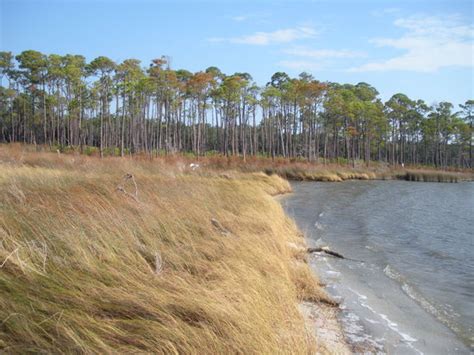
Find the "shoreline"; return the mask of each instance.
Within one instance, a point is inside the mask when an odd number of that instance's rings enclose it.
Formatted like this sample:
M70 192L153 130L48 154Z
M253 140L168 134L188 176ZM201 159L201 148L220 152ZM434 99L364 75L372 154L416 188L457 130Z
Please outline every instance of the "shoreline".
M325 344L324 349L317 349L317 353L324 353L324 350L337 354L352 354L354 349L348 341L340 323L339 318L340 309L319 303L309 302L303 302L299 304L299 309L305 320L306 329L318 340Z
M344 322L343 320L345 308L346 306L341 303L340 305L328 310L322 309L316 305L313 310L316 311L323 311L323 314L330 314L332 317L329 324L329 339L331 342L333 335L331 332L337 324L337 337L342 339L349 354L358 353L369 353L373 354L378 353L385 353L383 345L374 341L373 336L367 329L357 329L356 333L357 341L351 339L352 332ZM311 256L310 265L311 270L316 274L321 274L321 270L316 264L317 257L327 258L329 257L316 253ZM311 247L317 245L310 238L305 237L307 244ZM324 285L326 290L334 286L331 280ZM331 297L335 298L339 301L339 296L335 296L328 292ZM316 319L314 322L314 327L321 323ZM323 330L322 334L325 334L324 329Z
M304 316L307 327L313 331L313 335L327 344L331 346L329 350L337 354L372 353L383 352L383 348L378 344L372 340L372 334L368 333L365 328L362 333L357 335L366 339L358 342L352 341L342 321L343 313L342 305L332 306L320 303L302 302L300 305L300 310ZM313 254L310 258L309 265L312 272L315 276L320 275L320 271L311 259L316 258L318 254ZM305 239L306 242L310 247L313 243L306 236ZM331 285L331 283L327 283L323 286L326 291ZM334 299L333 294L329 296Z
M386 266L379 267L378 262L368 256L375 251L362 243L362 254L351 246L345 246L336 240L329 239L335 232L330 233L328 222L333 222L337 214L328 212L337 207L329 199L323 208L305 202L313 196L323 197L335 189L322 188L325 193L310 195L310 183L295 183L292 203L284 204L285 212L291 216L300 229L306 231L306 241L309 247L327 245L346 256L354 252L355 258L365 260L365 265L354 264L322 255L317 257L313 257L310 266L320 276L322 281L327 284L326 291L337 300L343 300L339 314L349 347L355 345L350 342L352 338L358 346L362 344L362 349L351 349L357 352L371 351L364 348L364 334L368 335L366 343L374 345L373 351L392 351L397 348L412 353L451 350L463 353L470 347L452 329L438 319L421 305L406 294L405 286L386 276ZM336 229L337 232L344 234L344 230ZM307 188L297 188L297 186L307 186ZM350 191L351 186L343 190ZM420 328L421 323L425 326Z
M302 300L298 306L299 310L304 319L306 330L316 338L318 344L324 344L322 348L318 347L316 354L322 353L351 354L355 351L361 352L371 351L374 349L369 347L361 348L351 343L343 329L340 318L341 314L341 310L338 305L330 305L326 303L306 301ZM312 275L315 279L319 279L318 271L311 263L312 255L306 255L306 259ZM273 196L273 197L283 209L283 201L294 192L292 191L284 193ZM311 241L304 235L304 245L307 247L311 246ZM285 215L294 222L294 221L285 211ZM300 248L300 252L306 253L305 249ZM326 290L327 285L319 284ZM298 248L298 246L292 245L293 248Z

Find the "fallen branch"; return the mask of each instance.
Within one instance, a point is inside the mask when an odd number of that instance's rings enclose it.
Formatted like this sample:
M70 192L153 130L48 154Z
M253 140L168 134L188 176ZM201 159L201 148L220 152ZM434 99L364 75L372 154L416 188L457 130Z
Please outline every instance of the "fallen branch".
M121 191L122 192L126 195L134 199L135 201L140 202L138 198L138 189L137 184L133 175L129 173L125 174L122 181L123 185L118 185L116 189L117 191ZM130 193L129 192L125 190L125 184L130 180L131 180L134 186L135 190L134 194Z
M323 252L329 255L333 256L337 258L354 261L364 263L364 261L355 259L348 258L337 252L330 250L329 247L325 246L324 247L320 247L308 248L307 251L309 253L319 252Z
M346 259L343 255L338 253L331 250L327 247L316 247L314 248L308 248L307 251L309 253L319 252L323 252L327 254L331 255L338 258L345 259Z

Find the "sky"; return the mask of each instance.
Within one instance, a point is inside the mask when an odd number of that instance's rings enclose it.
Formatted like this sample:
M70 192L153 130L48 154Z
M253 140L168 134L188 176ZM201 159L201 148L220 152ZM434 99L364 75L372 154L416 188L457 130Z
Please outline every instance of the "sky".
M273 73L283 71L294 77L304 71L310 73L318 80L345 83L367 82L375 87L384 101L400 91L413 99L423 99L430 105L444 100L457 105L474 98L474 12L472 0L366 0L358 1L328 0L274 1L198 0L155 0L62 0L0 0L0 50L16 54L31 48L47 54L83 54L89 61L102 54L118 62L131 57L141 60L144 67L148 66L152 59L165 55L170 57L172 69L185 69L195 72L215 65L228 75L237 72L249 72L259 85L266 85Z

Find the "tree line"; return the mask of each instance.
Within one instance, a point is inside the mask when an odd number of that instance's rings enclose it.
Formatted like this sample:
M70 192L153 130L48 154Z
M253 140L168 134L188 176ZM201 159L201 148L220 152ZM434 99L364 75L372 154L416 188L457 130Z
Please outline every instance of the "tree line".
M257 86L249 73L224 74L215 66L195 73L171 69L169 58L165 56L152 60L148 67L143 67L138 59L127 59L118 64L103 55L89 62L81 55L48 55L30 49L14 56L11 52L0 52L0 141L50 145L62 148L72 146L83 152L96 148L101 156L105 154L125 155L144 152L151 155L191 152L199 156L212 153L227 155L262 155L272 157L303 158L315 162L341 161L352 163L362 159L368 164L374 160L395 164L424 164L438 166L472 167L472 148L474 100L469 100L457 109L448 101L429 106L422 100L414 100L399 92L383 103L375 87L363 82L354 85L319 81L305 71L295 79L282 72L275 73L264 87Z

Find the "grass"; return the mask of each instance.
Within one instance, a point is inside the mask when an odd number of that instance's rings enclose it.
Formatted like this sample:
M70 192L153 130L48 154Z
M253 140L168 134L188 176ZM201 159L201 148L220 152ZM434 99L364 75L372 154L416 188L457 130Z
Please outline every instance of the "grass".
M474 181L474 170L451 167L443 170L429 166L417 165L407 166L403 168L396 166L391 166L384 162L371 161L369 167L363 160L357 160L348 164L346 159L339 159L340 163L333 161L325 163L310 162L302 158L290 158L276 157L272 159L265 156L248 156L245 160L240 156L231 156L227 157L214 152L209 152L204 156L198 157L190 153L167 155L163 152L155 152L152 157L142 154L134 154L134 160L151 161L161 164L167 169L176 170L183 172L190 170L189 165L193 163L198 163L201 174L207 173L212 174L220 173L224 175L239 173L264 172L268 175L275 174L288 180L304 181L337 182L349 180L399 180L433 182L451 182ZM67 156L72 156L79 160L79 151L77 147L60 147L60 150L55 147L12 144L2 144L0 149L16 152L24 152L16 155L18 159L25 159L24 155L41 152L58 152L58 159L68 160ZM85 147L85 155L98 157L97 147ZM43 160L46 165L45 158L35 155L36 159ZM113 161L113 157L107 158Z
M462 181L468 181L472 180L472 176L464 173L444 171L430 170L408 170L402 172L396 173L395 176L397 179L410 181L423 182L441 182L456 183Z
M1 146L0 155L0 352L15 353L38 352L75 352L98 353L134 352L173 353L239 353L252 354L325 352L325 346L305 330L304 321L298 310L298 303L304 300L332 303L307 265L303 253L304 239L272 196L290 191L289 183L278 176L261 173L224 172L207 169L191 171L185 163L113 158L100 159L86 156L28 152L18 146ZM132 174L137 184L137 196L132 181L123 179L124 174ZM212 219L217 220L226 233L212 223ZM120 183L124 190L116 190Z
M264 172L269 175L275 174L288 180L303 181L334 182L340 182L348 180L390 180L395 179L411 181L434 182L451 182L474 181L474 173L472 169L458 169L444 170L421 166L408 166L402 169L398 167L393 167L381 162L371 162L370 168L362 161L358 161L354 167L346 164L339 164L331 163L325 164L281 158L272 159L261 157L248 157L245 162L239 157L230 157L215 156L211 157L205 157L200 159L202 168L217 171L228 171L230 170L248 172ZM164 158L165 160L176 159L172 157L170 158Z
M329 170L311 167L306 168L295 166L297 167L266 168L265 171L268 174L276 174L283 177L288 180L307 181L334 182L341 182L347 180L366 180L375 179L376 177L375 173L371 172L351 171L346 170L343 168Z

